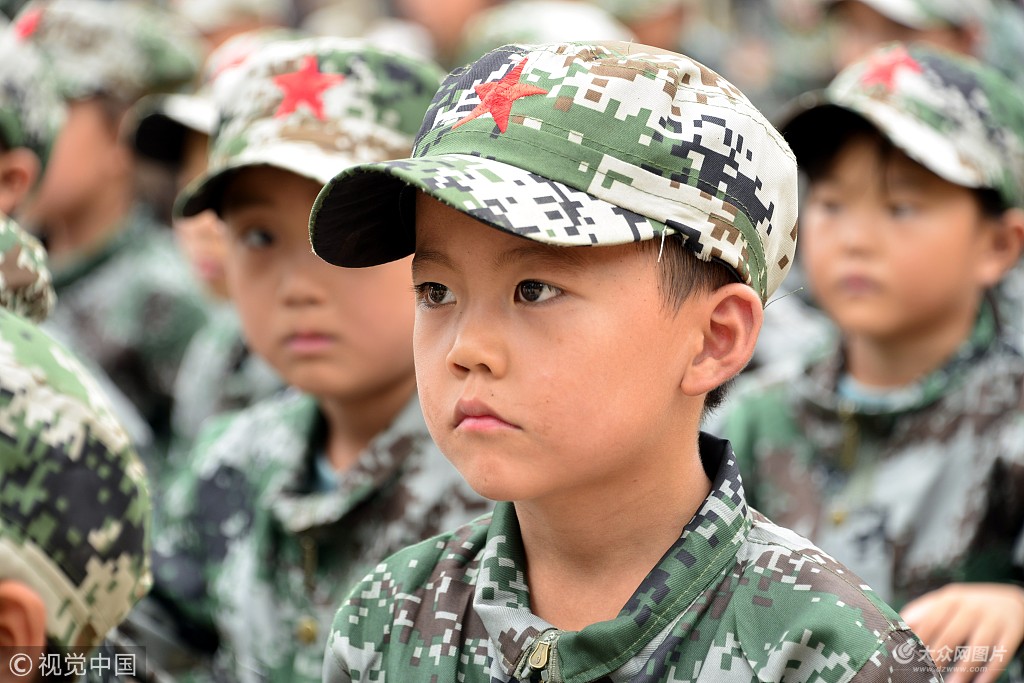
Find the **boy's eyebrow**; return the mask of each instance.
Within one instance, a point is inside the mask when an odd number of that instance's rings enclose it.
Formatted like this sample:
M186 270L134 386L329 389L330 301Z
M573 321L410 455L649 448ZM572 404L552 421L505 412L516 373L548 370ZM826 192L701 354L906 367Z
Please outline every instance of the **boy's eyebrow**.
M414 276L418 268L428 264L434 264L452 270L456 269L454 263L448 256L441 252L435 250L425 249L417 249L414 254L411 266L412 272Z
M521 261L530 261L539 262L560 267L579 269L584 266L585 260L578 247L553 246L536 242L530 242L522 246L511 249L500 254L493 260L493 265L497 268Z
M579 252L581 248L552 246L535 242L530 242L521 246L501 252L492 259L492 266L497 269L523 261L539 262L564 268L580 269L584 267L585 260ZM427 248L416 249L412 264L413 274L418 267L427 264L435 264L451 270L457 269L455 263L444 253Z
M251 193L239 193L235 192L227 194L224 198L222 205L222 210L239 210L256 206L262 206L269 205L270 201L266 197L262 195Z

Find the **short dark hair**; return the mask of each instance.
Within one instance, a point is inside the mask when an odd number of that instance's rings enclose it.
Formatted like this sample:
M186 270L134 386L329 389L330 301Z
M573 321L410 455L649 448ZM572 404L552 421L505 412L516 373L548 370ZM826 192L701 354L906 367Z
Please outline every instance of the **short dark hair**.
M659 276L659 288L663 305L673 312L678 311L686 300L695 294L712 292L726 285L740 281L735 271L729 266L719 260L703 261L687 248L680 234L665 236L664 245L659 238L636 243L640 249L656 257ZM708 392L705 397L702 417L719 407L723 402L734 380L730 380Z

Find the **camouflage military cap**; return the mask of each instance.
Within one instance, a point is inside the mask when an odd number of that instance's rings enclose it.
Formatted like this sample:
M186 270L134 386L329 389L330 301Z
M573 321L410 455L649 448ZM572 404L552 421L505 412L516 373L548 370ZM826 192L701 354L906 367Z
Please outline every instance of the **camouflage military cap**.
M509 45L492 51L471 65L452 71L435 96L416 141L413 158L346 169L321 191L310 217L313 251L332 264L353 267L373 265L403 257L414 251L413 225L404 219L398 196L407 184L493 227L538 241L561 246L614 245L680 234L686 247L706 262L714 258L728 265L767 302L791 266L796 242L796 162L782 137L732 84L701 64L685 56L633 43L565 43L535 46Z
M990 0L858 0L893 21L913 29L924 30L946 26L960 26L983 21L991 9ZM824 0L828 10L840 4L850 0Z
M7 149L25 147L35 153L43 165L47 162L52 145L65 119L66 108L51 67L42 53L33 45L22 38L17 31L7 27L0 35L0 140Z
M937 175L953 183L970 188L990 188L998 191L1007 206L1024 206L1024 94L996 70L973 59L921 45L893 44L881 47L840 73L823 93L810 94L798 101L799 111L780 127L799 158L820 144L822 137L835 129L835 124L850 112L867 120L904 153Z
M591 40L628 41L635 39L632 32L613 16L598 6L573 0L514 0L477 13L467 24L458 62L467 63L500 46L513 43L536 44L563 41Z
M36 239L25 231L13 220L0 214L0 307L13 312L37 322L44 320L53 309L56 299L50 272L48 268L46 251Z
M47 609L47 636L59 645L89 647L97 644L110 629L118 624L150 586L148 531L150 508L145 473L128 438L96 384L70 352L25 319L0 310L0 578L21 581L39 594Z
M257 51L236 68L217 77L213 84L214 98L220 119L210 146L209 170L180 195L174 211L187 217L206 209L219 210L225 182L233 171L246 166L269 165L324 183L342 169L357 163L395 158L410 152L413 137L442 75L438 68L417 57L384 50L360 39L313 38L272 43Z
M203 68L200 84L193 94L176 93L147 96L134 107L134 144L137 151L146 156L163 162L176 163L181 161L187 130L212 137L218 119L217 110L213 99L212 82L221 75L241 65L252 53L272 43L302 38L308 35L294 29L272 28L242 32L224 42L208 56Z
M291 3L287 0L176 0L171 3L172 8L203 33L212 33L225 28L253 22L260 22L270 24L286 24L290 18Z
M64 97L68 99L83 99L98 95L106 95L125 102L133 102L149 93L173 91L190 82L196 75L201 55L201 48L194 30L182 19L152 4L129 0L35 0L24 7L14 22L14 30L41 47L51 59Z

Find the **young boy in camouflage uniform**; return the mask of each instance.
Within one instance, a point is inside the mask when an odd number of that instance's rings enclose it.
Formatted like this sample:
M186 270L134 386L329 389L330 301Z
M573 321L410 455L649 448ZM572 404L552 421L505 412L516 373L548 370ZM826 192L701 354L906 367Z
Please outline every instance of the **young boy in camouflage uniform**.
M355 588L335 619L325 664L325 681L631 681L932 680L933 667L915 661L924 648L897 616L833 558L749 508L729 443L698 432L701 415L751 356L766 302L792 263L796 239L796 165L783 139L730 83L685 56L631 43L508 45L449 75L432 102L411 158L344 170L320 194L311 219L312 245L321 258L344 267L370 266L415 254L412 269L418 303L414 342L418 383L429 428L443 451L478 492L499 502L493 515L401 552L381 564Z
M971 665L989 670L977 680L993 680L1010 662L1024 636L1024 566L1020 555L1024 534L1024 357L1007 342L989 292L1020 257L1024 230L1024 98L996 72L976 62L932 49L894 45L878 51L839 75L817 102L783 127L811 183L804 213L804 264L815 298L841 331L838 343L795 375L767 378L740 399L726 422L753 503L774 520L805 535L852 568L885 599L904 609L903 616L930 647L939 665L955 666L950 680L967 680ZM961 646L971 661L950 661Z
M124 112L144 94L180 87L195 75L198 57L191 34L169 14L136 2L87 0L40 0L25 7L10 29L22 40L36 44L50 59L67 106L67 119L56 141L40 188L22 214L30 229L42 236L50 256L59 303L46 328L104 371L147 420L161 448L168 442L171 389L185 345L205 318L204 303L167 231L135 199L132 153L119 131Z
M22 680L40 679L40 655L60 647L64 653L89 653L122 618L150 586L148 535L149 504L144 472L125 431L119 425L100 390L70 353L29 321L43 319L53 299L44 257L37 244L7 218L0 225L0 376L0 476L4 493L0 498L0 641L4 650L3 671L15 669ZM5 267L14 262L18 271Z
M308 213L322 185L339 169L360 161L390 159L406 154L441 74L422 60L378 49L362 41L314 39L269 44L214 82L214 97L221 119L211 144L209 170L179 198L179 210L187 216L211 207L224 219L229 233L228 280L249 343L295 390L210 425L201 436L185 478L167 499L169 510L195 510L179 530L184 544L157 569L157 584L182 604L191 604L198 620L214 623L220 638L218 664L240 680L320 681L325 641L334 612L349 588L381 559L404 546L469 520L487 509L435 447L426 430L417 400L412 354L412 293L408 283L408 262L349 272L329 267L311 253L308 238Z

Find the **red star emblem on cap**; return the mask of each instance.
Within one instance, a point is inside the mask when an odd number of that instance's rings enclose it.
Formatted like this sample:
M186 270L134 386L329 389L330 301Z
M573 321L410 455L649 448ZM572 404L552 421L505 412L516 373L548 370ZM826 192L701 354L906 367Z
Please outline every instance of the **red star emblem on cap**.
M44 12L42 6L28 10L18 20L13 27L15 35L21 40L25 40L32 36L37 30L42 19Z
M870 61L861 79L862 86L869 86L878 84L891 91L895 88L894 83L897 71L901 68L905 68L917 73L923 72L921 65L908 53L904 47L900 46L879 55Z
M481 101L472 112L453 125L453 129L486 113L491 113L499 130L503 134L507 129L512 103L519 98L536 95L547 94L549 91L519 81L527 60L525 59L499 81L477 85L474 89Z
M275 84L282 90L284 97L274 116L282 117L295 112L299 104L305 104L319 120L324 120L322 95L325 90L343 81L345 77L340 74L327 74L320 72L316 56L310 55L304 58L301 70L291 73L279 75L273 78Z

